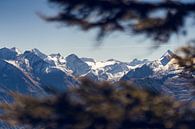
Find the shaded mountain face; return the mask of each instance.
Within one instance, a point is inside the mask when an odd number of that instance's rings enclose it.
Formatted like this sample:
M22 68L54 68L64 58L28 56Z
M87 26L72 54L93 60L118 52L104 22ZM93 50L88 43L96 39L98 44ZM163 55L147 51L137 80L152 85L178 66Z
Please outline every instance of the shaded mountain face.
M168 64L174 56L174 53L169 50L160 58L161 65L162 64L164 66Z
M43 90L37 82L32 79L29 75L24 72L19 68L10 63L5 61L1 59L0 60L0 101L11 101L10 92L16 92L28 95L38 95L42 94L43 95L45 94Z
M47 56L41 53L38 53L33 50L31 51L25 51L24 54L21 55L22 58L27 60L29 64L29 66L32 70L32 74L37 75L38 75L38 76L46 70L46 68L50 67L48 66L52 66L55 64L51 64L45 60Z
M80 76L89 72L90 70L90 66L81 59L74 54L72 54L66 57L66 61L67 69L68 67L71 71L72 69L73 75L78 76Z
M121 78L121 80L126 80L136 78L136 79L139 78L149 77L149 76L153 75L153 72L154 74L152 67L151 69L150 65L145 64L143 65L142 66L129 71L128 73Z

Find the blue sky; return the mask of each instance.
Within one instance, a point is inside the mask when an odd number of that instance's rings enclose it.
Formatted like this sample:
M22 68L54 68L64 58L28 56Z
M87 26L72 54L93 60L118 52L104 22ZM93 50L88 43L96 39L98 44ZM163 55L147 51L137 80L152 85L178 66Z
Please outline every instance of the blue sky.
M39 18L36 14L38 12L49 14L55 14L55 10L49 7L48 3L44 0L0 0L0 47L16 47L22 50L37 48L43 52L48 54L55 53L60 53L65 56L74 53L81 57L92 57L98 60L104 60L112 58L124 61L129 61L135 58L143 59L144 58L154 59L158 58L168 49L173 50L192 37L193 37L193 30L190 30L190 35L187 37L180 37L174 36L170 41L170 43L162 46L158 49L153 50L149 49L152 45L152 41L147 39L142 36L138 36L128 35L124 33L115 33L104 39L103 43L100 47L96 48L94 46L96 43L95 39L96 35L95 31L85 32L78 30L77 28L63 27L56 23L48 23Z

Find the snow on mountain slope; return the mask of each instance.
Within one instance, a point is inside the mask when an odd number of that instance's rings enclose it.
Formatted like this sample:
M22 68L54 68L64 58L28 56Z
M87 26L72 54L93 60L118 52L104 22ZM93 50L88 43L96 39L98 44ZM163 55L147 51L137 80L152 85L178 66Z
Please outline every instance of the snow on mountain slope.
M44 93L41 91L43 91L41 87L33 80L26 74L19 69L13 65L5 61L0 59L0 101L9 101L10 99L8 93L13 92L18 92L24 94L29 94L33 95L39 93Z
M166 94L173 96L178 99L184 101L190 102L191 101L195 101L195 97L194 92L195 94L195 89L193 85L194 77L188 75L188 77L187 77L184 75L175 75L174 77L170 78L167 79L164 83L162 89L163 87L163 93Z
M115 63L119 61L113 60L101 61L97 61L93 60L95 61L85 61L86 63L92 67L92 69L96 70L94 69L100 69L105 67L106 66L115 64Z
M52 54L48 56L48 60L52 60L55 64L56 66L61 65L59 66L64 66L66 62L65 58L58 53L59 54Z
M184 69L180 67L176 64L172 62L174 62L174 55L169 49L161 58L151 62L143 65L131 70L125 75L120 79L123 81L131 81L135 83L138 86L142 88L146 88L155 92L159 92L173 96L178 99L184 101L195 100L195 96L194 94L195 88L191 86L193 82L191 81L195 79L192 74L193 73L187 73L188 77L187 79L185 76L186 72L182 70Z
M90 58L81 58L84 62L88 64L91 68L90 72L85 75L85 76L90 78L90 76L96 80L100 80L100 81L102 80L117 81L126 73L130 70L130 67L128 63L118 61L118 60L111 59L106 61L95 61L94 59Z
M37 49L32 49L19 54L15 54L14 58L6 58L2 58L2 60L11 65L15 68L20 72L24 74L31 82L36 82L36 84L25 84L25 86L38 85L44 89L44 88L49 87L55 89L64 91L65 90L70 86L75 85L77 84L77 80L75 80L70 71L66 70L66 69L65 65L64 65L61 57L53 56L55 55L48 56L44 54ZM7 51L9 56L10 50L12 53L12 49L5 48L1 51L0 49L0 53L3 52ZM17 76L21 74L15 73L13 72L15 71L9 71L10 76L12 75L17 77ZM0 84L4 82L4 80L0 80ZM18 82L23 81L18 79L17 78ZM13 84L15 84L10 80L9 82ZM20 77L23 78L25 77Z

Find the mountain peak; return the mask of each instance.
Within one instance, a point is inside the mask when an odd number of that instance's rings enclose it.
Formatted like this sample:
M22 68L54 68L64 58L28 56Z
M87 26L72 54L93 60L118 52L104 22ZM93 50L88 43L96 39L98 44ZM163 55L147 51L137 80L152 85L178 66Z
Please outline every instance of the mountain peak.
M74 75L79 76L86 73L90 70L90 68L87 63L86 63L76 55L74 54L72 54L66 57L66 62L67 62L66 64L69 69L72 70Z
M30 52L33 53L43 59L47 58L47 55L46 55L39 50L40 49L35 48L33 49L31 49Z
M71 57L74 58L72 57L78 58L78 56L74 54L71 54L66 57Z
M121 62L119 60L113 59L109 59L106 61L117 62Z
M139 60L136 58L132 60L129 64L129 65L134 66L147 63L150 61L147 59Z
M34 53L37 53L38 54L42 52L38 49L36 48L34 48L30 50Z
M0 49L0 51L14 51L12 49L5 47L4 47Z
M74 54L71 54L67 56L66 59L68 61L80 60L79 61L81 60L78 56Z
M3 48L1 48L0 51L0 58L3 59L8 60L12 60L16 58L17 56L17 55L21 54L17 51L16 50L15 48L10 48L12 49L5 47Z
M171 58L174 54L171 50L167 50L163 55L161 58L167 56L171 56Z
M174 53L172 51L168 50L167 50L160 59L161 64L164 66L170 62L174 55Z
M9 50L11 50L17 53L18 54L22 54L22 53L18 48L14 47L13 47Z
M48 56L55 57L61 57L61 54L59 53L55 54L51 54Z

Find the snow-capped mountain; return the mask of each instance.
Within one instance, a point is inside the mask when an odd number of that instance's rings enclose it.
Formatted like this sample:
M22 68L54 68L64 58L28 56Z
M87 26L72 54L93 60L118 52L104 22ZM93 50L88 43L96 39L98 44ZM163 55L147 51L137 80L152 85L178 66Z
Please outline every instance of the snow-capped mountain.
M91 58L81 58L74 54L64 57L59 54L55 54L47 55L36 49L29 50L22 52L16 48L2 48L0 51L0 101L10 101L13 99L9 96L9 92L16 91L23 94L38 95L43 95L47 94L47 89L53 89L64 92L68 88L74 86L78 86L80 77L87 77L95 81L107 81L116 82L120 80L125 81L131 81L135 83L138 87L142 88L146 88L153 91L169 95L174 96L178 99L184 101L194 101L195 97L194 92L195 92L195 88L191 86L191 81L194 81L194 76L190 73L186 74L181 67L174 63L174 53L169 50L163 54L163 56L156 60L150 61L146 59L142 60L135 59L130 62L123 62L116 60L112 59L104 61L97 61ZM0 123L1 127L8 128L14 128Z
M135 59L130 62L123 62L116 60L112 59L104 61L97 61L91 58L81 58L74 54L64 57L59 54L55 54L47 55L36 49L29 50L22 52L15 48L2 48L0 51L0 90L6 88L10 90L31 94L36 89L40 91L49 88L58 90L63 91L67 89L68 87L77 86L80 77L87 77L95 81L108 81L115 82L120 80L131 81L142 87L147 87L155 91L160 91L163 89L169 89L167 84L173 83L171 81L177 80L183 71L179 66L173 63L174 53L169 50L163 54L163 56L156 60L150 61L146 59L142 60ZM172 92L170 88L170 92Z
M84 59L83 59L91 68L90 72L85 76L90 77L91 75L94 79L95 76L96 80L100 80L100 81L102 80L117 81L126 73L129 71L131 66L127 63L119 61L112 59L105 61L96 61L90 58Z
M18 88L18 90L18 91L23 93L25 91L23 91L25 87L36 87L36 86L42 89L46 88L46 86L52 88L54 88L60 90L64 90L68 88L70 86L75 85L78 83L77 82L69 71L65 69L65 65L63 65L63 68L57 65L60 63L56 61L53 56L48 56L42 53L37 49L33 49L28 51L26 51L23 53L17 53L11 49L5 48L4 48L0 50L0 53L4 53L2 57L0 57L0 70L1 68L0 75L2 76L0 80L0 84L1 88L4 86L8 87L8 86L12 85ZM8 53L8 56L6 56L6 53ZM10 71L6 71L7 68ZM17 91L16 89L12 89L16 91Z
M169 63L172 58L174 57L174 53L169 50L160 58L161 65L162 64L164 66Z
M161 58L154 61L149 62L137 67L137 68L131 70L125 75L120 79L123 81L131 81L138 86L142 88L146 88L151 90L155 92L160 92L166 94L170 94L180 100L185 101L193 101L195 100L194 91L195 93L195 88L192 87L193 82L195 79L193 76L193 73L188 73L186 78L186 74L184 70L176 64L174 62L174 53L169 50L161 57Z
M27 50L23 52L20 51L16 48L2 48L0 51L0 97L1 101L10 101L11 98L8 94L13 91L16 91L23 94L29 94L33 95L40 94L44 94L45 89L54 89L60 91L64 91L68 88L73 86L77 86L79 77L87 77L97 81L102 80L110 80L115 81L119 80L122 76L130 70L130 67L128 63L124 63L116 60L100 61L96 61L90 58L80 58L76 55L72 54L66 57L64 57L59 54L55 54L47 55L43 53L37 49Z

